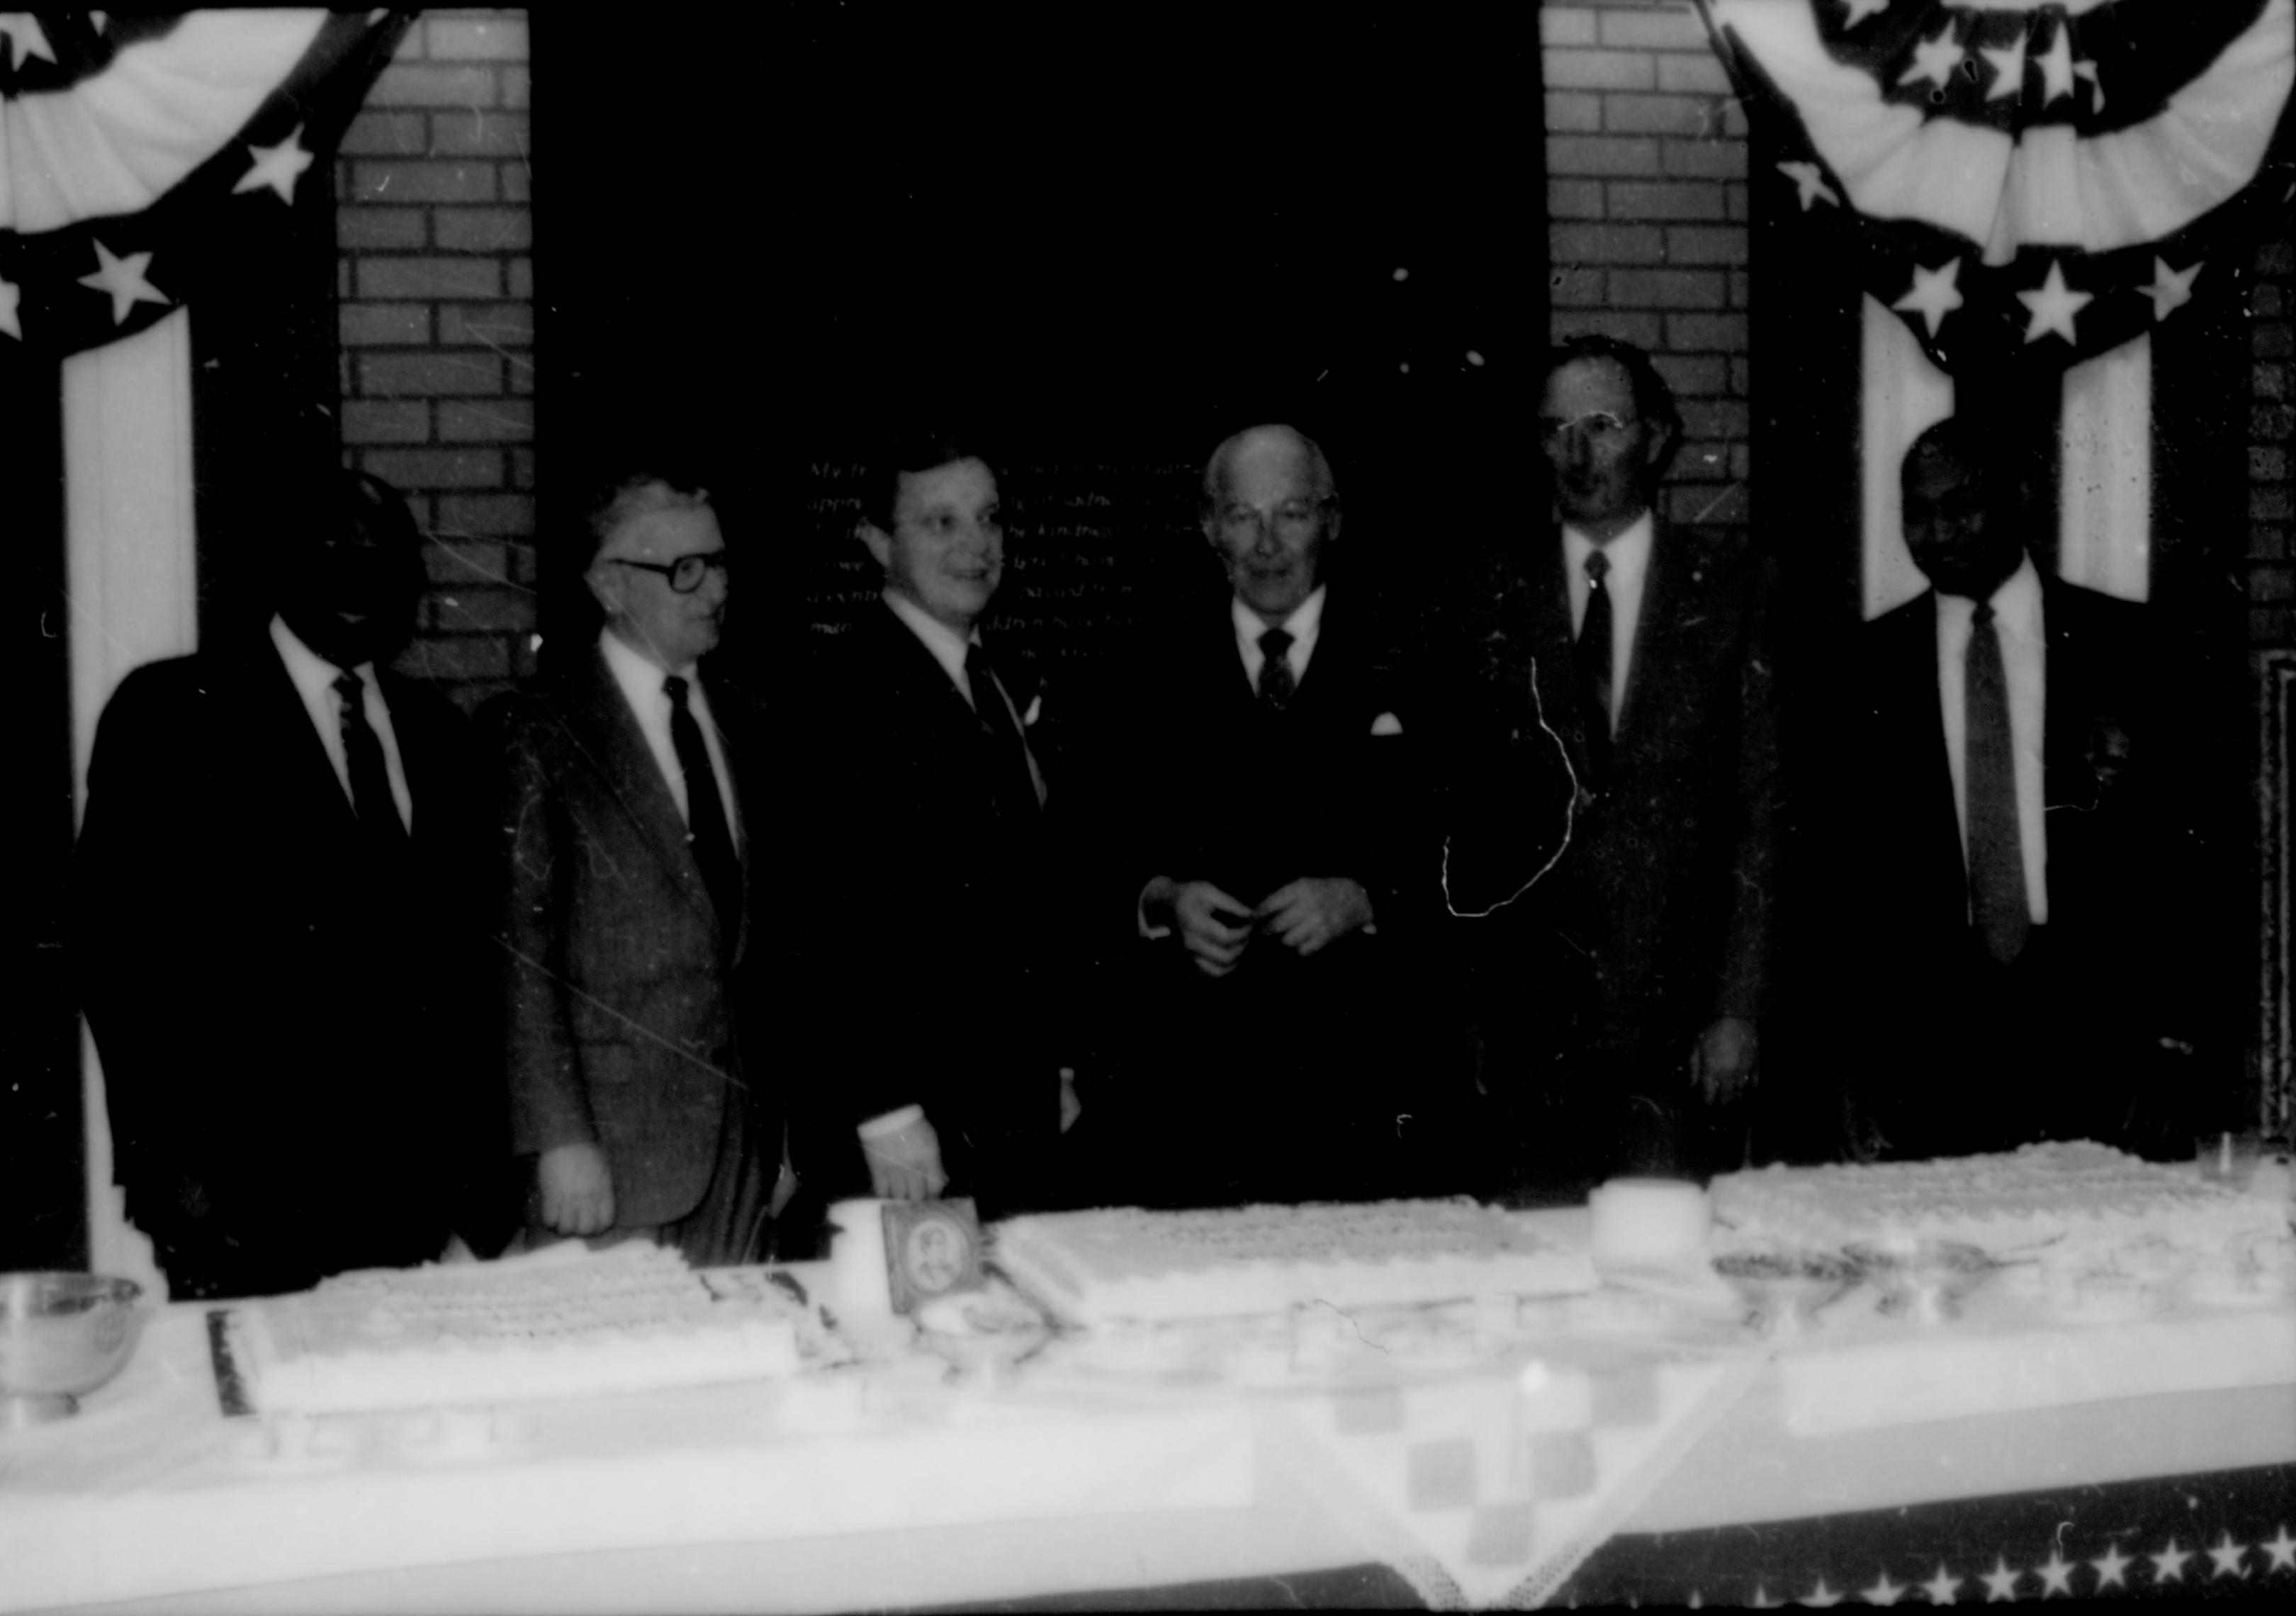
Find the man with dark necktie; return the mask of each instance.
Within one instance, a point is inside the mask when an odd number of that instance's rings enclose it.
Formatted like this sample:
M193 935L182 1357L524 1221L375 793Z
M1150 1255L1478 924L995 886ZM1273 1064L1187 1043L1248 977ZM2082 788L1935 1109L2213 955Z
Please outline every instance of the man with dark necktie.
M705 660L718 644L731 585L726 541L706 490L652 468L612 479L587 507L584 533L594 551L582 575L604 619L598 636L532 694L506 697L486 715L499 726L499 951L513 1149L531 1162L530 1236L579 1235L601 1243L635 1235L676 1246L698 1264L741 1263L760 1253L783 1157L782 1110L751 1022L764 1013L756 838L766 800L760 718L740 693L711 676Z
M2178 800L2189 779L2172 759L2172 709L2142 607L2076 587L2039 570L2027 551L2035 507L2030 483L2004 465L2003 440L1953 416L1921 434L1902 462L1903 529L1910 554L1934 587L1864 628L1854 718L1831 834L1843 968L1835 998L1844 1012L1844 1079L1851 1102L1851 1150L1925 1156L2002 1148L2046 1136L2091 1136L2148 1151L2191 1151L2196 999L2189 972L2193 882Z
M996 472L972 443L933 430L893 438L869 468L857 536L882 586L807 670L789 718L789 910L777 922L788 961L793 1049L791 1157L800 1189L786 1252L803 1251L801 1226L840 1197L974 1195L986 1216L1043 1202L1049 1195L1054 1146L1075 1103L1056 1048L1066 1006L1046 836L1051 794L1034 726L1043 707L1021 660L985 632L1006 567L1004 513Z
M1343 512L1324 451L1293 427L1267 424L1240 431L1218 447L1203 473L1201 528L1227 587L1189 609L1126 670L1132 699L1096 729L1110 759L1097 773L1113 864L1105 911L1131 991L1118 1017L1126 1050L1087 1120L1117 1159L1126 1197L1175 1205L1382 1197L1416 1187L1444 1100L1441 1054L1421 1035L1430 983L1419 974L1433 886L1406 670L1364 587L1331 578Z
M1769 986L1780 797L1764 570L1742 540L1676 527L1657 508L1660 484L1683 432L1670 390L1648 357L1623 341L1586 336L1550 354L1538 413L1553 517L1473 573L1439 636L1454 673L1443 710L1452 727L1445 890L1472 961L1497 1189L1570 1194L1614 1171L1693 1172L1737 1163L1744 1143L1729 1105L1755 1081Z
M293 1292L346 1268L414 1263L440 1256L453 1225L483 1249L508 1232L491 1222L484 1180L500 1132L479 1031L479 928L472 903L480 830L465 724L447 702L387 666L407 633L422 582L419 531L398 494L372 476L335 472L283 505L269 558L275 612L191 657L152 664L131 673L105 709L94 755L78 864L75 950L108 1092L117 1179L178 1298Z

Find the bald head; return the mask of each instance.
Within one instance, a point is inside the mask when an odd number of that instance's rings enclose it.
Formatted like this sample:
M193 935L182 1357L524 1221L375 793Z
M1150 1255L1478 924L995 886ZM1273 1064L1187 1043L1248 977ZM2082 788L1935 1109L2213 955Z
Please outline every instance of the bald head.
M1336 504L1336 483L1328 461L1316 443L1289 425L1272 423L1246 428L1226 439L1214 450L1204 472L1203 491L1206 513L1216 512L1226 499L1232 481L1243 463L1263 466L1283 463L1296 466L1317 499Z
M1222 442L1207 464L1204 481L1204 531L1225 564L1236 598L1270 625L1280 624L1313 594L1320 580L1324 546L1338 538L1341 509L1329 463L1315 442L1289 426L1270 423L1248 429Z

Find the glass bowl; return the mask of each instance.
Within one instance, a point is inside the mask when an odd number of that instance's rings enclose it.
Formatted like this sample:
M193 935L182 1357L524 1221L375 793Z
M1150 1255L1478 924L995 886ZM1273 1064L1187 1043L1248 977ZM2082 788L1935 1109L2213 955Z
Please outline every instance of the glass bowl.
M83 1273L36 1271L0 1274L0 1427L20 1427L66 1417L78 1411L78 1399L102 1385L123 1367L133 1352L143 1316L135 1305L142 1288L127 1279Z

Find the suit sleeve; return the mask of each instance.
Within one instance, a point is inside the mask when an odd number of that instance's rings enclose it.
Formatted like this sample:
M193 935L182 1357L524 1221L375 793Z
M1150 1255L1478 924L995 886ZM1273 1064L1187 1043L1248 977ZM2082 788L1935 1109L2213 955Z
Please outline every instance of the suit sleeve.
M500 763L496 793L498 912L496 928L512 1151L522 1155L597 1139L570 1019L563 944L574 848L565 806L554 787L546 742L548 715L531 704L512 705L501 717Z
M1740 666L1734 783L1737 800L1724 950L1714 1014L1752 1021L1768 1009L1780 890L1780 855L1785 819L1775 637L1775 578L1768 568L1757 566L1749 589L1747 640Z
M222 1141L210 1138L218 1123L199 1100L203 1086L180 1081L182 1051L232 1047L219 1016L246 1011L243 998L225 1005L200 989L215 951L202 927L213 895L202 893L201 876L212 865L213 849L203 848L201 813L209 796L198 777L203 763L198 693L144 669L124 682L102 717L89 770L86 811L75 863L72 944L84 1005L103 1064L118 1179L130 1190L130 1213L148 1232L162 1235L173 1219L215 1211L192 1174Z

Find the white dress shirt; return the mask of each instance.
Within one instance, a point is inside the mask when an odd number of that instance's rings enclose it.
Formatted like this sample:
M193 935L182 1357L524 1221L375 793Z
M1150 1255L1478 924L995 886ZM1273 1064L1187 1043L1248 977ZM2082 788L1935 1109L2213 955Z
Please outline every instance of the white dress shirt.
M1292 670L1295 690L1303 678L1319 636L1321 614L1326 595L1326 587L1319 586L1278 626L1293 636L1284 658ZM1231 611L1239 651L1248 682L1255 691L1267 658L1258 640L1270 627L1239 597L1231 597ZM1144 886L1136 904L1136 930L1144 939L1160 940L1172 935L1172 927L1151 923L1144 908L1148 888Z
M1292 636L1284 656L1292 675L1294 688L1304 679L1319 635L1320 619L1327 590L1320 585L1278 626ZM1231 596L1231 611L1240 653L1248 682L1255 691L1267 657L1259 638L1271 628L1240 598Z
M672 704L664 686L668 673L607 629L603 629L599 644L605 660L640 726L681 816L691 825L687 785L671 734ZM705 692L694 664L676 671L687 683L687 706L695 719L714 772L726 821L738 850L745 841L729 771Z
M914 633L944 669L958 690L978 710L966 666L967 653L979 636L963 635L931 616L909 598L888 587L882 598L898 618Z
M978 712L978 699L971 685L966 659L971 649L981 644L977 629L967 637L933 618L908 598L888 588L882 596L898 619L907 626L946 671L959 692ZM1023 752L1040 807L1047 799L1047 785L1031 749L1025 743L1027 721L1015 707L1008 692L998 679L996 694L1023 736Z
M2009 708L2021 848L2030 918L2037 924L2047 923L2045 791L2045 635L2043 595L2038 573L2029 558L1990 597L2002 652ZM1974 603L1967 597L1937 594L1938 665L1940 712L1966 863L1967 850L1965 657L1973 622Z
M345 671L357 675L363 688L363 713L380 743L389 784L403 827L412 833L413 803L395 732L371 661L343 671L309 649L276 614L269 623L269 635L325 749L347 798L356 807L342 734L340 700L333 683Z
M1601 546L1610 566L1603 586L1611 603L1612 623L1612 659L1610 719L1614 732L1627 693L1633 646L1654 536L1653 516L1646 510L1631 526ZM1574 639L1583 626L1591 591L1585 562L1596 547L1592 538L1575 527L1563 527L1564 559Z

